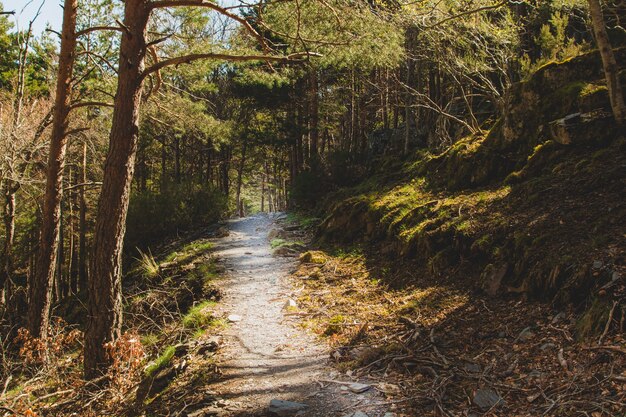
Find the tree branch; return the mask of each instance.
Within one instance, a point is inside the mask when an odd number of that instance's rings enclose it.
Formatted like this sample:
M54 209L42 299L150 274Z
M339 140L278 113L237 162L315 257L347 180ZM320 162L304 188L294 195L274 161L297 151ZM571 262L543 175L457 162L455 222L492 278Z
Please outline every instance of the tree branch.
M93 27L87 28L83 30L76 32L75 36L78 37L97 31L117 31L122 32L125 30L120 27L114 26L95 26Z
M265 38L254 29L248 20L214 3L209 0L160 0L151 2L149 7L153 9L157 8L180 7L206 7L234 20L240 23L260 44L266 52L270 51Z
M113 107L113 103L103 102L92 101L88 101L86 102L81 102L75 103L70 106L70 110L73 110L78 108L92 106L109 107Z
M505 0L493 5L485 6L459 13L455 15L450 16L439 21L431 25L427 26L428 29L434 28L444 23L457 18L477 13L488 10L496 9L506 5L510 0Z
M286 56L258 55L235 55L215 53L207 53L203 54L193 54L172 58L158 62L145 70L142 75L142 79L152 73L160 70L168 66L184 64L203 59L217 59L232 62L255 61L286 62L295 61L307 56L321 56L320 54L312 53L297 53Z

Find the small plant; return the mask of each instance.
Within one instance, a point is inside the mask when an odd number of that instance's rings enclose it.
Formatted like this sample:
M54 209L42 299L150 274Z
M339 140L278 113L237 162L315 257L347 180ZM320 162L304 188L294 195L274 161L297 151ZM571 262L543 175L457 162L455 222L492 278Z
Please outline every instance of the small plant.
M184 328L189 329L198 329L208 325L212 323L214 319L211 313L210 309L215 306L215 303L210 301L205 301L192 307L184 317L183 316L182 323Z
M140 367L146 356L140 338L137 334L130 332L125 332L119 339L114 342L110 342L105 344L106 351L112 361L111 366L108 372L112 386L116 388L111 392L119 396L117 400L121 401L125 394L133 386L137 376L140 372Z
M160 356L149 364L144 370L144 374L149 377L154 375L160 370L164 368L170 364L173 357L175 353L175 346L168 346Z
M138 263L137 270L145 277L151 279L158 277L160 273L160 267L149 250L147 253L142 251L138 249L139 254L139 258L137 258Z

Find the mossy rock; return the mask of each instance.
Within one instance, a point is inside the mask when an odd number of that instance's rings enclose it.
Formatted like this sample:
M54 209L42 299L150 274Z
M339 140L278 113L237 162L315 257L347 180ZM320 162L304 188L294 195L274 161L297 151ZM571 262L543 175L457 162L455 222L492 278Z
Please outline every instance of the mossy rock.
M320 264L325 264L327 260L326 256L323 252L319 251L308 251L301 254L299 258L300 262L305 263Z

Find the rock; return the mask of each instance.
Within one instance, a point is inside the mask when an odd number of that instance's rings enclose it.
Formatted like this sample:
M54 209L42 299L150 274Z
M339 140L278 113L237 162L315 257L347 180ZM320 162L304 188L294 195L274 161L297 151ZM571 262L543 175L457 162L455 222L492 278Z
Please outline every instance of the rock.
M361 411L357 411L351 416L354 417L369 417L368 415Z
M567 116L561 119L556 120L550 123L549 125L552 138L555 142L565 145L568 145L572 143L572 138L570 132L572 127L581 122L581 113L575 113Z
M270 401L269 409L268 410L270 415L280 417L284 417L295 416L299 412L304 410L308 408L308 405L301 403L275 399Z
M359 394L364 392L370 389L371 385L364 384L358 383L353 383L348 386L348 387L351 392Z
M495 266L491 264L487 265L484 270L481 276L481 284L483 289L488 295L492 296L496 295L501 285L502 281L508 270L508 264L504 264L499 266Z
M207 353L212 353L217 351L219 347L219 342L217 338L211 338L200 343L197 353L201 355L203 355Z
M226 237L229 236L230 233L227 227L222 226L218 228L215 233L215 237L220 238Z
M296 250L288 246L280 246L273 251L273 255L276 256L295 256L296 254Z
M295 300L291 299L288 299L285 303L283 307L285 310L293 309L297 308L297 304Z
M518 341L525 341L529 340L534 337L535 334L532 331L530 327L528 327L521 331L517 338Z
M396 413L391 412L387 412L382 416L385 417L397 417Z
M478 373L482 372L482 368L479 364L471 363L465 363L464 365L464 369L468 372L474 373Z
M472 402L482 410L486 411L490 409L503 404L504 400L494 391L490 389L480 389L476 391Z
M326 257L324 253L320 251L308 251L302 254L301 254L299 259L302 263L325 264L326 262Z
M602 268L603 266L603 262L600 260L596 260L595 262L594 260L592 267L597 270Z
M270 241L274 239L279 238L282 234L283 231L279 229L273 228L275 229L270 230L268 234L268 238Z
M227 317L227 320L232 323L240 322L242 319L242 317L238 315L234 314L232 314Z

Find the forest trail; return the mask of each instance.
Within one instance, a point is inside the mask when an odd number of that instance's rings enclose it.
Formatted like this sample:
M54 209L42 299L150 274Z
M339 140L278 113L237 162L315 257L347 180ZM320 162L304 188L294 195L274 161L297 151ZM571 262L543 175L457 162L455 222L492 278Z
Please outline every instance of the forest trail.
M297 326L297 322L288 316L285 307L293 290L288 281L288 273L295 263L293 258L273 257L267 236L278 216L258 215L248 218L232 220L228 223L230 235L216 240L215 254L229 271L224 284L225 297L219 307L225 315L233 319L224 334L219 366L223 374L219 382L211 388L226 400L222 415L235 416L251 416L282 415L269 413L268 408L272 400L284 400L307 404L307 409L298 413L288 413L283 415L312 416L352 416L355 411L362 410L371 417L384 415L384 411L375 404L381 402L373 387L364 393L358 394L346 389L345 385L327 381L336 380L351 382L347 376L338 377L339 373L327 365L328 355L312 336Z

